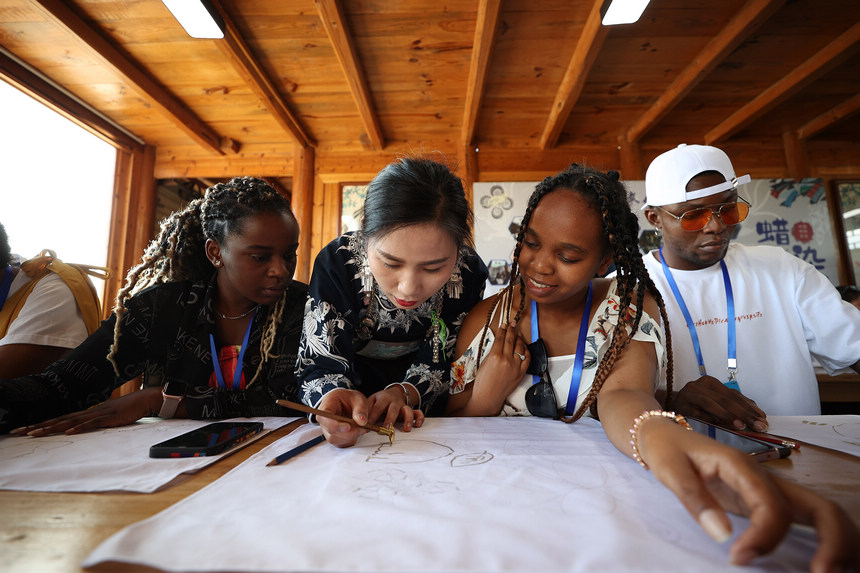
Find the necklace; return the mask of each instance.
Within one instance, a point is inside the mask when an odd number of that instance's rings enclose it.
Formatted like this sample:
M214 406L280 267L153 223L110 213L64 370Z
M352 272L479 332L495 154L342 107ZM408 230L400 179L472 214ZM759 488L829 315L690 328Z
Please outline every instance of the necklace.
M236 316L229 316L221 313L216 309L215 311L218 316L223 319L232 320L237 320L243 318L247 316L258 309L259 305L256 305L244 313Z

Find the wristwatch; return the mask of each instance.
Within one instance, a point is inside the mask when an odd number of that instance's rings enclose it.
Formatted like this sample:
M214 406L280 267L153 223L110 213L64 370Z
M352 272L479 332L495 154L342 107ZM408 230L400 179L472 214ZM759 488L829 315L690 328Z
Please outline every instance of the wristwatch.
M162 418L170 418L174 417L178 406L185 394L186 390L186 386L183 382L175 381L169 381L164 385L162 390L163 402L160 410L158 416Z

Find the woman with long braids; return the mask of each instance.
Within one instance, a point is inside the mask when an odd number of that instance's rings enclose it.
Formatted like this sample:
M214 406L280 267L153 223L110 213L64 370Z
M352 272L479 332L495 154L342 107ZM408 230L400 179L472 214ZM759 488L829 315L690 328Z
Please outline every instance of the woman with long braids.
M471 247L471 212L461 181L445 165L425 157L404 157L383 168L369 184L361 216L361 231L347 233L333 241L317 255L309 287L311 305L302 334L297 371L301 400L309 406L351 417L360 427L372 422L385 426L400 421L405 432L421 425L425 414L444 413L444 400L448 393L450 363L459 328L468 311L480 298L489 271ZM329 442L342 448L354 444L363 429L321 417L317 419Z
M61 432L70 434L87 430L129 424L145 416L179 416L200 419L296 414L274 404L278 398L297 399L294 368L307 292L306 285L293 281L299 230L288 201L263 180L243 176L217 185L162 222L159 237L148 246L140 263L129 271L122 289L118 292L113 314L67 358L57 362L39 375L0 381L0 431L38 436ZM143 389L114 400L107 400L114 388L143 374Z
M565 171L540 183L530 198L517 239L510 286L475 307L463 324L452 374L449 414L466 416L539 415L574 422L587 413L598 418L611 442L670 488L707 533L720 542L730 539L731 524L724 510L749 514L751 524L732 544L728 554L733 564L745 564L776 547L793 521L816 526L820 543L811 569L821 571L858 565L857 528L838 506L797 485L790 484L761 469L749 456L689 429L684 417L662 409L653 395L661 368L671 374L671 344L663 341L658 316L667 324L661 297L645 270L637 242L638 224L627 203L626 192L616 172L604 173L574 164ZM617 268L616 279L597 278L613 260ZM728 495L715 496L711 491L722 491Z

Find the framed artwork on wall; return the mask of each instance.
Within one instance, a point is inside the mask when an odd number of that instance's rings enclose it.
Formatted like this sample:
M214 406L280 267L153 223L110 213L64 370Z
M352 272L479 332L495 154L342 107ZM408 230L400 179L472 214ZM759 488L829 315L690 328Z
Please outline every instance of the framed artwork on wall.
M847 276L847 283L856 285L858 277L860 277L860 180L837 180L833 182L834 191L832 195L834 230L837 236L837 240L843 239L843 256L846 260L845 269Z

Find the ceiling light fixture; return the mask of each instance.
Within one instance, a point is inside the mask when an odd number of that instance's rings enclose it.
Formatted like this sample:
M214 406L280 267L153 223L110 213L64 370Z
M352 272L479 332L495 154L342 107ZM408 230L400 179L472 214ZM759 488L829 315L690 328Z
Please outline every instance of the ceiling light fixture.
M207 39L220 39L224 37L223 23L215 10L202 0L162 0L163 3L191 37Z
M600 13L603 25L611 25L633 23L637 21L641 16L650 0L604 0Z

